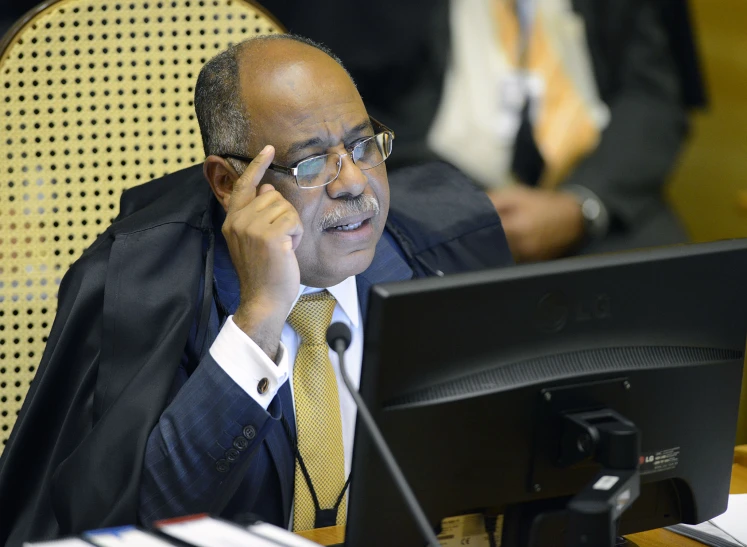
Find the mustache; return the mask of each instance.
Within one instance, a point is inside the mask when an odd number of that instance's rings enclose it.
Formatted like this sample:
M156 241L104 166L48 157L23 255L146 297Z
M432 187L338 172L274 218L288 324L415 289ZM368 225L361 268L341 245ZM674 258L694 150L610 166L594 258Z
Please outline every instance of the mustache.
M380 210L379 202L375 196L367 194L362 194L342 201L332 210L325 213L319 221L319 229L322 231L332 227L340 225L340 222L347 217L372 212L374 216L378 214Z

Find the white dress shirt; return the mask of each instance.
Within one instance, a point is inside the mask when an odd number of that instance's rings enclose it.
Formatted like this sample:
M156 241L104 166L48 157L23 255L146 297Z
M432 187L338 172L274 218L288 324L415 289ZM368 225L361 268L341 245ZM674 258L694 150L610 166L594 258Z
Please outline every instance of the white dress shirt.
M301 339L287 322L283 327L276 365L251 338L238 328L230 315L210 349L210 353L219 366L248 394L266 410L282 385L290 379L291 393L293 389L292 377L293 366ZM332 322L342 322L348 325L352 334L352 343L345 353L346 369L353 385L357 389L360 382L363 346L363 331L355 278L351 276L336 286L327 289L336 299ZM341 377L337 354L330 350L329 354L338 385L344 450L345 476L350 474L354 439L356 406ZM301 286L294 305L301 295L325 290ZM266 391L261 394L258 385L263 379L269 383Z

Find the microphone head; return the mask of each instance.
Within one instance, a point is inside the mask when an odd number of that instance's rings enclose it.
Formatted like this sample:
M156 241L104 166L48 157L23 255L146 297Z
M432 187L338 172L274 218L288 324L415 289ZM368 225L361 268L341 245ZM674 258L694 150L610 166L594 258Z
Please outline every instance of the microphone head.
M352 334L348 326L341 322L335 322L329 326L326 332L326 341L333 351L338 351L336 346L339 339L344 342L344 350L347 350L350 345L352 338Z

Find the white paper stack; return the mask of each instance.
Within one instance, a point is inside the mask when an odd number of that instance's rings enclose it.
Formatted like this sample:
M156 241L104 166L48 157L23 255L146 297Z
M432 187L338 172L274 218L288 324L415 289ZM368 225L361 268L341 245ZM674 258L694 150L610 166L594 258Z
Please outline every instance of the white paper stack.
M197 547L277 547L281 546L290 547L318 547L318 545L283 529L267 524L254 524L247 528L243 528L229 522L205 516L197 518L168 522L156 523L157 528L162 532L172 537Z
M667 528L674 532L694 539L712 547L747 547L747 494L729 495L728 507L726 512L704 523L692 526L681 524Z
M83 534L81 538L69 538L45 542L25 543L23 547L171 547L175 546L208 547L320 547L316 544L284 529L264 523L257 523L244 527L222 520L203 515L189 517L157 522L155 525L156 531L146 531L133 526L125 526L88 531Z

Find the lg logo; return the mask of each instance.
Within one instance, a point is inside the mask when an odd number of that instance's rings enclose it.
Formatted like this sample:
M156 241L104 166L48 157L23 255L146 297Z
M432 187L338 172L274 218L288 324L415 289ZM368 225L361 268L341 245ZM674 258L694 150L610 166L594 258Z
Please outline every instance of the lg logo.
M581 323L592 321L605 320L611 318L612 314L610 297L605 294L594 295L573 302L563 292L550 292L541 297L537 305L536 323L539 330L551 333L559 332L565 328L569 322L574 323Z

